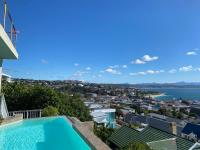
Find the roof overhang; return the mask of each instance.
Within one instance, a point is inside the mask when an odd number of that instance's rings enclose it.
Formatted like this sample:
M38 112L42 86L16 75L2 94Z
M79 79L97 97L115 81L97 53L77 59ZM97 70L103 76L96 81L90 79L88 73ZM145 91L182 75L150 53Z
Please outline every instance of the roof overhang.
M0 59L18 59L18 54L12 42L5 31L1 24L0 25Z

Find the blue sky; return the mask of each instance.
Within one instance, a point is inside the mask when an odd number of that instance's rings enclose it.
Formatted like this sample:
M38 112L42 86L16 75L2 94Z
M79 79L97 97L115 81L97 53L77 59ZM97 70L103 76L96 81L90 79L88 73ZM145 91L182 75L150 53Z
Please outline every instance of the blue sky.
M54 1L46 0L18 0L16 1L8 1L15 23L16 28L20 31L17 42L17 49L20 56L19 61L5 61L4 66L4 71L10 74L14 77L40 79L48 79L52 80L59 79L75 79L93 82L122 83L166 82L176 82L180 81L195 82L200 82L200 1L196 0L192 0L188 1L184 0L122 0L61 0Z

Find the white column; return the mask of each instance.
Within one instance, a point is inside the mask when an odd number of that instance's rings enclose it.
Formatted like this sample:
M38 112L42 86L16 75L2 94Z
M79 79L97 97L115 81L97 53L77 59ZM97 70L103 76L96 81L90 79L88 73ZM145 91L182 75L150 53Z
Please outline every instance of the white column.
M0 59L0 92L1 94L1 89L2 77L2 72L3 74L2 69L3 61L4 60Z

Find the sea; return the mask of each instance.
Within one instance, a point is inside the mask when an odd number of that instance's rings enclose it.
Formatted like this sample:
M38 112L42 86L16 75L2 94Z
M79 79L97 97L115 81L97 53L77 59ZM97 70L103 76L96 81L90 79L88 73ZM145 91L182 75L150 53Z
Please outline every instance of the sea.
M154 99L161 100L181 100L179 99L185 100L200 101L200 88L150 88L146 89L143 90L153 91L155 91L166 94L163 96L159 96Z

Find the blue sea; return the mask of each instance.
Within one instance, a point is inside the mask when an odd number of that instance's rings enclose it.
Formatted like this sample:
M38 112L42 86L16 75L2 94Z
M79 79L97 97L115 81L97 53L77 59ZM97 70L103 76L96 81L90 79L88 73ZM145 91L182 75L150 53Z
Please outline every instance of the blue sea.
M180 99L187 100L200 100L200 88L149 88L151 89L146 89L144 90L153 91L157 91L165 94L165 96L161 96L156 98L158 100L176 100Z

